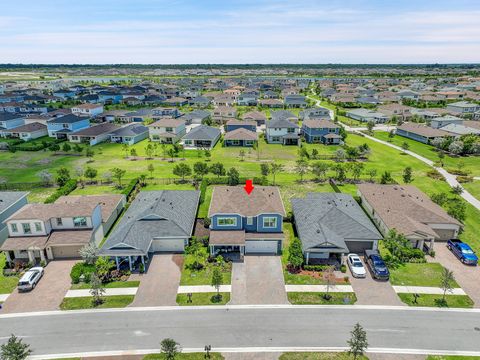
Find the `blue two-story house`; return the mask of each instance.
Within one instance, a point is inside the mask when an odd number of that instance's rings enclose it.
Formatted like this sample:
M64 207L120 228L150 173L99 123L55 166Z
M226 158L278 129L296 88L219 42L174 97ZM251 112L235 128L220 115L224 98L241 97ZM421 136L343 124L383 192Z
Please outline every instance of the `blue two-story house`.
M322 143L326 145L333 144L340 144L342 140L340 133L340 127L331 121L327 120L304 120L302 124L301 132L307 143Z
M99 101L100 102L104 104L119 104L122 100L123 99L123 95L119 93L117 93L110 91L101 91L98 93Z
M253 254L280 254L282 250L282 243L284 238L283 227L283 219L285 215L285 209L278 188L269 186L255 186L252 192L248 195L243 186L218 186L214 188L208 215L211 221L210 229L209 248L212 255L222 254L235 255L242 259L244 255Z
M81 117L71 114L59 117L54 119L47 122L48 136L53 137L59 139L67 139L67 135L80 130L90 127L90 119L87 117Z

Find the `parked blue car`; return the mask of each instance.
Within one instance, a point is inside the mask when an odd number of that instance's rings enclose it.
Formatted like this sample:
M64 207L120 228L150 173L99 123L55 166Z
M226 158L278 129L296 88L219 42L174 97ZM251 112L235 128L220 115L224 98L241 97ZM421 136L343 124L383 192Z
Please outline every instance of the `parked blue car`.
M465 243L458 239L452 239L447 241L447 248L452 251L452 253L464 263L463 264L476 266L478 262L478 257L468 244Z
M389 280L389 271L385 263L379 254L377 250L365 250L365 261L371 272L373 278L380 280Z

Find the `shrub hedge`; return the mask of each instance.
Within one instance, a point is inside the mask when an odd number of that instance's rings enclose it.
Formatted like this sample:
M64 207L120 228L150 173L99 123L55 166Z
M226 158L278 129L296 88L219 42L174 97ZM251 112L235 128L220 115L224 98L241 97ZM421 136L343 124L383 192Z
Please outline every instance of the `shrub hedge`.
M70 274L71 280L73 284L78 284L83 274L84 277L84 281L87 283L91 282L90 281L91 275L95 270L95 265L89 265L82 262L78 263L73 266Z
M66 184L58 189L45 200L46 204L50 203L54 203L59 197L70 194L70 193L76 189L77 185L77 181L74 179L70 179Z

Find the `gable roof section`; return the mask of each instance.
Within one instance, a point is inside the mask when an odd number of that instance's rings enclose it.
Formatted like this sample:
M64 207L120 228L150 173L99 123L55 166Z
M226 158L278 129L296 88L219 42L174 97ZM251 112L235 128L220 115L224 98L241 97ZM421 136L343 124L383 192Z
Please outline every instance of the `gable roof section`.
M212 127L204 125L200 125L194 128L183 137L184 140L214 140L218 137L220 136L220 130L217 128Z
M23 198L28 194L28 192L6 191L2 192L0 192L0 214L10 207L11 206Z
M234 130L226 133L225 132L224 139L225 140L246 140L257 141L258 139L258 134L255 132L248 130L244 128L238 128Z

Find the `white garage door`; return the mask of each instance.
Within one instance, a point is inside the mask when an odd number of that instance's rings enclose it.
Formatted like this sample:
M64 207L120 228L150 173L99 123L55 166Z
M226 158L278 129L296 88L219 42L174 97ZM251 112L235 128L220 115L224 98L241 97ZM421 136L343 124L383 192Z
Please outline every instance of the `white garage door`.
M182 239L163 239L161 240L154 240L152 241L151 250L153 252L183 252L184 250L184 240Z
M53 259L70 258L80 258L79 250L84 246L56 246L51 248L52 249Z
M276 254L278 249L278 241L256 240L248 240L250 241L246 241L245 253L265 253Z

